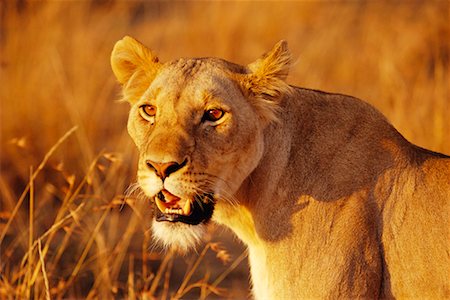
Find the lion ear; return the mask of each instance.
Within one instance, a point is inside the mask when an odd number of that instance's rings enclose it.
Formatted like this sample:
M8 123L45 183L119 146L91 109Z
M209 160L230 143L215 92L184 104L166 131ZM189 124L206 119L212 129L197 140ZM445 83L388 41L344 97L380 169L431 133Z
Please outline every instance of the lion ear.
M161 66L157 57L145 46L133 38L128 36L126 36L117 42L116 43L111 54L111 66L114 74L123 87L123 95L126 101L135 102L145 91L156 76Z
M261 58L248 65L249 74L246 75L241 82L243 89L247 92L249 97L254 100L253 102L265 120L269 121L277 119L276 114L278 107L279 100L286 94L291 93L291 88L285 81L288 74L291 63L291 56L286 41L282 40L275 45L272 50L263 55Z

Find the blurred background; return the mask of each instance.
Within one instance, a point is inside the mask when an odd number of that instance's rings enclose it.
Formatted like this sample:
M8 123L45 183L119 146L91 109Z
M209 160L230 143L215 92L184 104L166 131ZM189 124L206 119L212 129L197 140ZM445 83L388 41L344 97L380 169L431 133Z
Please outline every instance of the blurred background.
M425 148L450 154L449 44L449 1L311 1L265 2L247 1L231 2L107 1L12 1L0 1L0 123L0 298L141 298L145 299L192 298L249 298L249 277L244 247L225 229L212 229L207 240L195 253L181 257L161 250L153 244L149 230L151 211L149 204L134 194L127 195L126 190L135 180L136 152L125 130L129 104L118 102L120 89L110 69L109 56L115 42L125 35L131 35L155 51L163 62L182 57L216 56L241 64L250 63L282 39L287 40L295 61L287 81L293 85L352 95L367 101L379 109L408 140Z

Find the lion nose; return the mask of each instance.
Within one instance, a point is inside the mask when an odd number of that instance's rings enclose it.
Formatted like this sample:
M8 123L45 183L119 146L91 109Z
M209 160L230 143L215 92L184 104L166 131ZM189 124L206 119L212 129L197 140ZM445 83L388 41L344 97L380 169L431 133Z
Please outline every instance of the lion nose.
M176 162L172 162L162 163L156 162L149 160L146 161L146 165L151 169L153 169L160 178L164 180L167 177L171 174L175 172L185 166L187 162L187 159L186 159L180 164Z

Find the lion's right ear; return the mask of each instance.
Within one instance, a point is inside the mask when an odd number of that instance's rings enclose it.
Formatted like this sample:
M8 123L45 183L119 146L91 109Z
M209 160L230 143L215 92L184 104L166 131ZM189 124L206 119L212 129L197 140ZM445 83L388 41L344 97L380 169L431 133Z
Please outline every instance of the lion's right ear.
M116 43L111 54L111 66L114 74L123 87L123 93L124 99L130 102L136 102L145 91L156 76L161 66L157 57L146 47L135 39L128 36L126 36Z

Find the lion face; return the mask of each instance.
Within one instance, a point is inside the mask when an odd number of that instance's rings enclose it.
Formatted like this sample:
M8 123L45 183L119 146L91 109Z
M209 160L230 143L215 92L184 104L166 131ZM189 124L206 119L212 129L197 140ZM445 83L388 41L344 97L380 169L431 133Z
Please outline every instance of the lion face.
M193 225L202 225L212 217L215 201L233 201L227 197L233 194L258 163L262 153L262 138L260 121L251 107L245 100L242 94L231 80L226 78L225 73L218 70L211 72L212 64L199 60L181 60L166 67L156 77L142 97L132 106L129 117L128 130L140 152L138 174L138 182L147 196L153 200L156 205L156 221L163 223L155 226L167 226L173 229L171 223L177 223L176 231L184 227L188 230ZM190 74L186 76L187 69Z
M251 79L262 81L261 77L248 77L249 70L217 59L182 59L161 65L149 50L133 39L127 37L117 43L112 55L112 65L116 76L123 85L124 96L131 104L128 125L128 131L139 151L138 183L144 192L155 205L155 220L153 226L155 236L165 244L184 250L195 244L201 237L206 225L214 213L215 204L220 201L235 202L233 195L258 164L263 154L263 131L275 109L274 102L269 99L259 99Z

